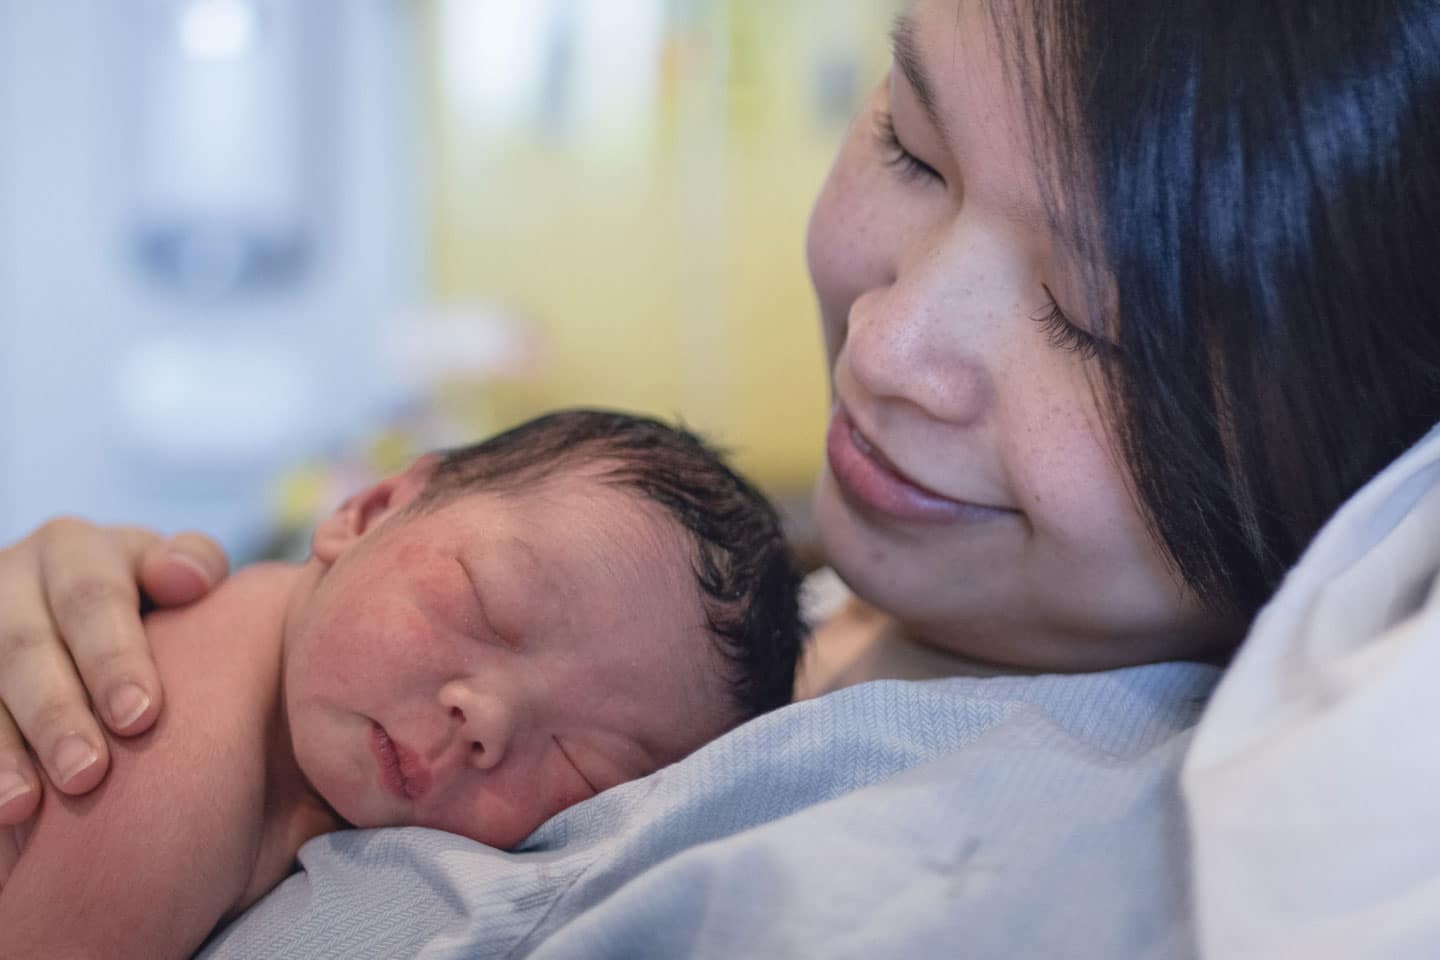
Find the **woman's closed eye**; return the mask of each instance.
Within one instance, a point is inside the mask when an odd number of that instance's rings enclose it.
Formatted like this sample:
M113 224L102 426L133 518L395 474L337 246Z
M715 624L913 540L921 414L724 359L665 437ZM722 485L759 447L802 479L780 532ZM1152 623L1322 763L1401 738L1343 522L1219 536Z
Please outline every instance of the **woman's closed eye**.
M893 114L888 111L881 111L876 115L875 137L882 152L885 165L894 171L902 182L933 181L944 185L944 179L937 170L913 154L902 142L895 127Z
M1050 290L1046 286L1047 305L1031 319L1040 324L1051 344L1056 347L1076 354L1085 359L1091 359L1114 352L1115 347L1072 322L1064 313Z

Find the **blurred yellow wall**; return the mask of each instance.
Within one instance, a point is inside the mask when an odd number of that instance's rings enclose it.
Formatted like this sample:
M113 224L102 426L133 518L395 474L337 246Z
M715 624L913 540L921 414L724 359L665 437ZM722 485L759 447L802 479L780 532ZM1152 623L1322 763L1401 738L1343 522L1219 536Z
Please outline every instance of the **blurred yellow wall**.
M892 0L758 0L552 4L556 9L661 10L661 23L642 44L618 30L610 48L573 23L539 48L551 65L537 74L538 94L517 86L520 110L498 110L463 73L487 66L465 59L504 49L505 37L483 36L504 24L481 16L486 0L432 0L424 4L428 32L430 164L433 285L441 301L498 303L537 328L548 348L536 380L489 389L486 406L499 426L561 404L612 405L682 418L735 452L738 465L775 493L807 488L821 457L826 400L817 314L804 269L803 240L807 211L844 129L845 117L883 70ZM651 94L636 101L634 83L607 102L604 83L635 57L653 57Z

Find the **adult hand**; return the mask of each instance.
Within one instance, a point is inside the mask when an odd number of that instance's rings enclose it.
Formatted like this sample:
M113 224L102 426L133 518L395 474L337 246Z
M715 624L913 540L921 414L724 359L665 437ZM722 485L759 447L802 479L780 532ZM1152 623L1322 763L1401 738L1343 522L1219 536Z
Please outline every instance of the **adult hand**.
M82 794L96 787L108 770L108 750L96 716L116 735L129 736L147 731L159 714L162 692L140 618L140 591L157 606L181 605L203 596L227 574L228 562L219 545L199 533L182 533L166 540L153 532L135 527L101 527L72 517L50 521L29 536L0 551L0 825L21 823L35 812L43 787L26 744L33 749L51 783L66 794Z

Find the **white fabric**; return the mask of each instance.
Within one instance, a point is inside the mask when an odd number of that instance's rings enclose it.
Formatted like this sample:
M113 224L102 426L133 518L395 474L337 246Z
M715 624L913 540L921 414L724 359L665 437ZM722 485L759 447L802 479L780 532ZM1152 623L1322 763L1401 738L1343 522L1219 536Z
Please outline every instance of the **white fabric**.
M1203 716L1183 772L1182 787L1190 822L1198 946L1205 958L1369 958L1440 958L1440 591L1440 431L1439 426L1348 501L1317 537L1258 620Z
M312 840L299 853L303 869L212 939L206 959L423 957L432 960L535 957L556 960L662 958L925 957L1171 960L1192 956L1185 829L1178 789L1180 762L1218 671L1200 664L1169 663L1087 675L867 682L757 718L651 777L627 783L560 813L514 852L500 852L452 835L419 828L339 832Z

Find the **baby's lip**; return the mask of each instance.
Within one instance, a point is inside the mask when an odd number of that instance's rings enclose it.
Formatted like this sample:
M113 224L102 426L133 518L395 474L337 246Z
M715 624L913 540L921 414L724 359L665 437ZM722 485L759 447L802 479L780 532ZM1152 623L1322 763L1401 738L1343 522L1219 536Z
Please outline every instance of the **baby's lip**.
M371 748L379 767L381 785L389 792L398 798L413 802L421 800L430 790L433 784L433 775L420 759L417 753L395 738L378 722L372 721L370 740Z

